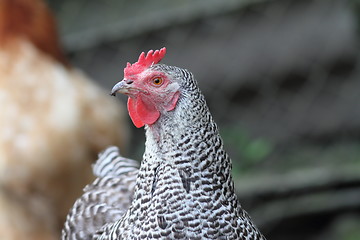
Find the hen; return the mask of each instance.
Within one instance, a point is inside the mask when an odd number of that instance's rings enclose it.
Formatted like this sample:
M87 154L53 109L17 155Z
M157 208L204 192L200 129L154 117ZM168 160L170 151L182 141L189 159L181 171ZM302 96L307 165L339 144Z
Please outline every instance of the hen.
M46 5L41 0L0 0L0 100L1 104L0 123L0 239L57 239L69 208L80 194L83 186L94 178L90 166L99 151L109 145L117 145L123 148L127 141L127 126L123 106L117 103L106 94L95 84L79 71L69 66L59 46L54 20Z
M96 214L91 218L89 214L110 208L113 212L116 207L121 214L124 210L124 205L118 205L104 197L104 193L94 191L94 185L99 189L105 189L104 176L98 179L86 189L83 197L77 201L67 219L63 233L63 239L219 239L264 240L265 238L255 226L246 212L242 209L234 192L234 185L231 175L231 161L224 149L222 140L204 99L192 74L187 70L158 63L165 56L166 48L154 52L150 50L146 56L143 52L135 64L128 64L124 71L124 79L115 85L112 91L113 96L118 92L128 95L128 112L136 127L145 126L146 136L145 152L136 180L133 196L128 209L122 216L114 215L107 219L103 218L104 213ZM92 229L85 234L82 227L86 225L92 226L93 221L101 222L97 217L101 218L103 226L97 230ZM100 163L108 158L115 160L120 157L116 155L112 157L104 155L99 159ZM106 191L126 185L123 180L119 182ZM120 179L126 175L121 173L113 178Z

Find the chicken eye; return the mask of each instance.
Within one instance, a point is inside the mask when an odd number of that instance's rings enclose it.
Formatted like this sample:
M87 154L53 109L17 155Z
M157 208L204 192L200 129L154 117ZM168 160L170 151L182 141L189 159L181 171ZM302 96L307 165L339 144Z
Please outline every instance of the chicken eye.
M156 77L152 79L152 84L155 86L161 86L163 82L163 79L160 77Z

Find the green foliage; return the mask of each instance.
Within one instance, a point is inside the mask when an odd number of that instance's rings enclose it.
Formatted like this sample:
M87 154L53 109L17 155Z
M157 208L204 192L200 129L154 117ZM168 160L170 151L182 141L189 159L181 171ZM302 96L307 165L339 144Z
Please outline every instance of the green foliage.
M353 240L359 240L360 238L360 218L355 215L351 216L347 216L345 215L344 217L340 217L335 223L332 227L332 232L331 230L334 239Z
M229 126L221 130L221 134L224 141L225 146L229 153L233 161L233 174L236 175L247 170L248 170L261 162L266 159L273 150L273 144L269 141L264 138L254 138L249 135L244 129L238 126Z
M347 1L351 4L351 7L357 20L357 30L359 33L360 29L360 0L349 0L351 1Z

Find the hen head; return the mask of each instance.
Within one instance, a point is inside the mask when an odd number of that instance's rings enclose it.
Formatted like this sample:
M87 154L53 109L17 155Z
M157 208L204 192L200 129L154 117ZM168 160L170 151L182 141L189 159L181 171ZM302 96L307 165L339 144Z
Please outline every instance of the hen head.
M147 54L143 53L140 56L137 62L133 64L128 63L126 68L124 70L124 79L116 84L112 89L111 94L114 95L118 92L129 96L127 105L128 107L129 114L135 126L139 128L145 125L150 125L155 123L164 112L172 111L175 107L180 95L180 78L173 74L172 67L160 64L158 64L165 55L167 49L163 48L160 50L150 50Z
M65 65L68 65L59 43L55 20L52 13L43 0L0 0L0 46L3 47L4 45L13 44L16 39L25 39L43 52L48 54Z

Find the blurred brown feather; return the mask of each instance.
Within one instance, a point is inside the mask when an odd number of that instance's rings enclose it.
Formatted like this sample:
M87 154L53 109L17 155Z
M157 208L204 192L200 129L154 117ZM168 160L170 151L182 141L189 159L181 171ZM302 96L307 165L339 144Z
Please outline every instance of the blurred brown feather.
M128 138L126 120L124 108L79 71L70 67L60 47L53 17L44 3L39 0L0 0L0 101L1 105L0 122L0 239L57 239L66 214L76 198L81 195L83 187L93 179L90 164L96 159L97 153L109 145L117 145L124 149Z

